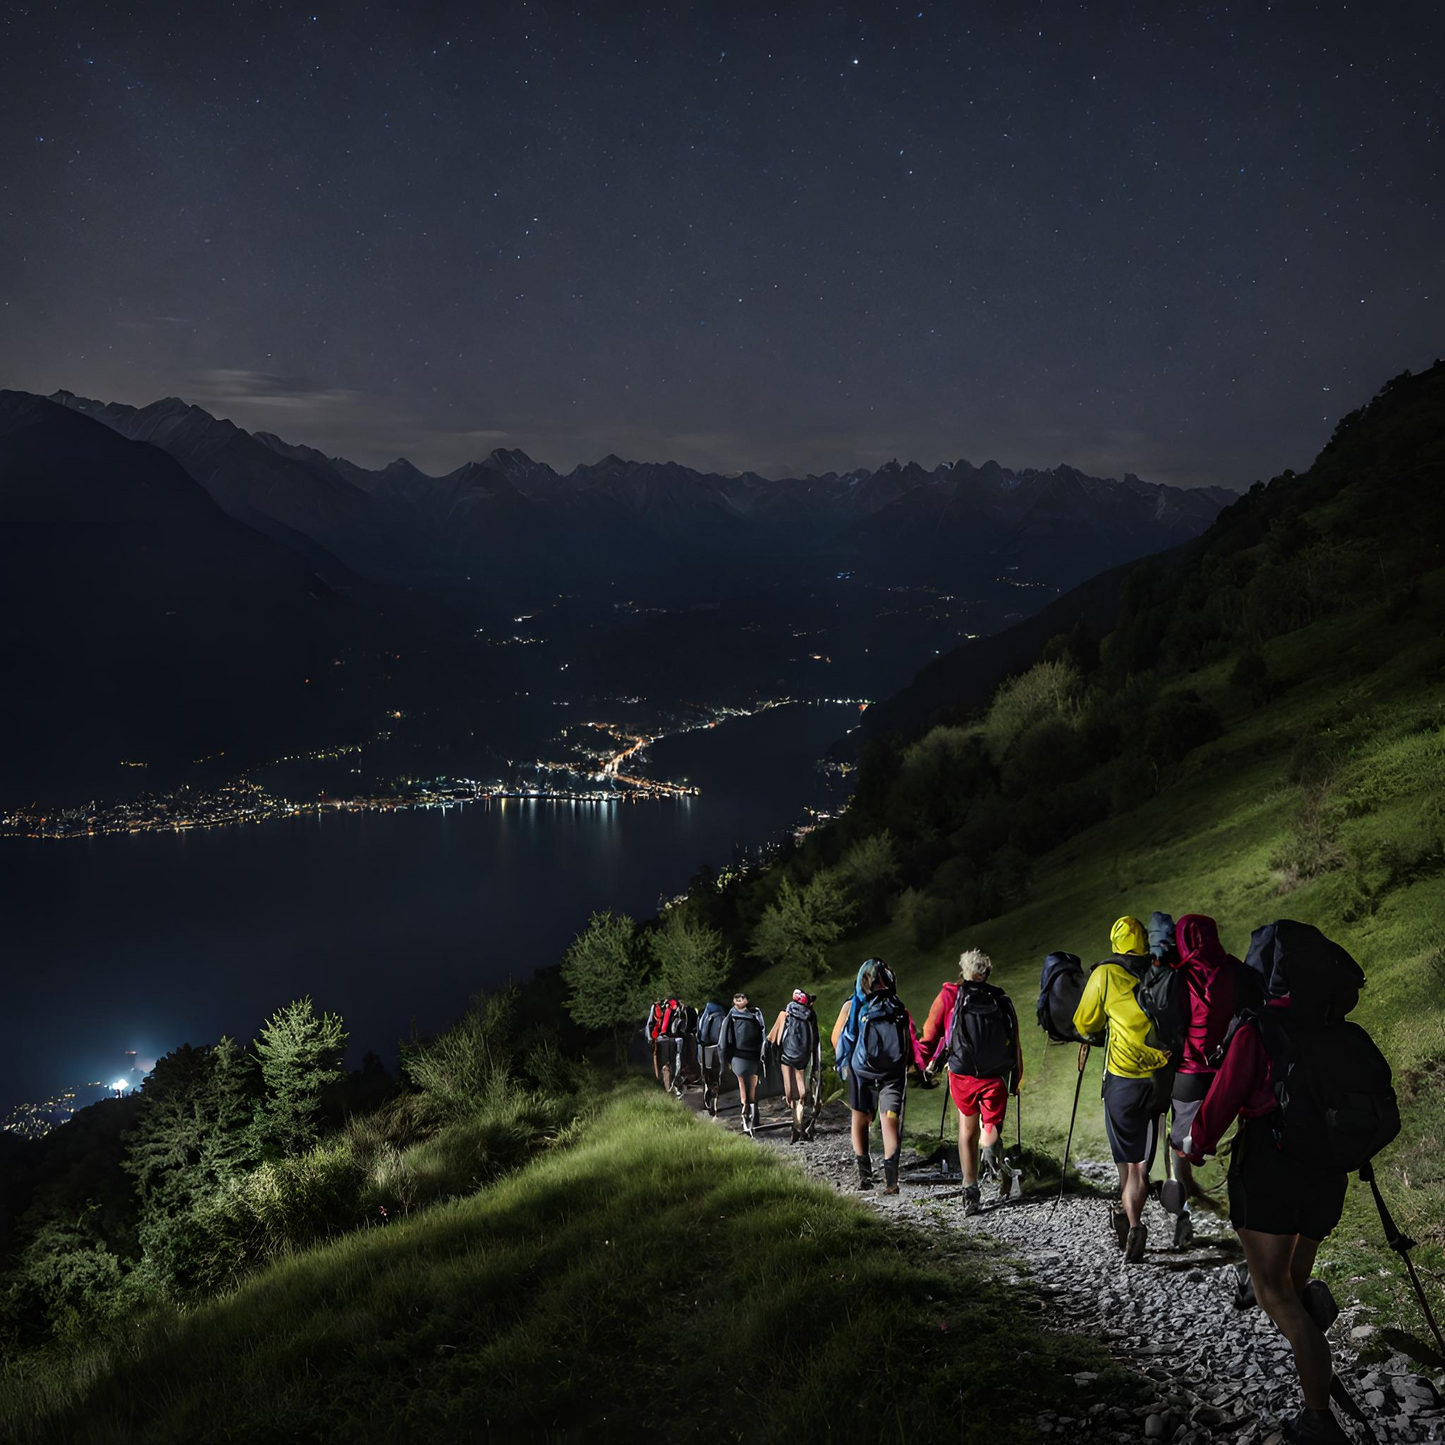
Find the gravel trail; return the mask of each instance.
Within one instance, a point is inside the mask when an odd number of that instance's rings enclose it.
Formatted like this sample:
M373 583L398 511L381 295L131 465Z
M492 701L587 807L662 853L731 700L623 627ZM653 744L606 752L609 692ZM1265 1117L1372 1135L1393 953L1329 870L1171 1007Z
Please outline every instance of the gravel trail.
M982 1215L965 1218L957 1184L938 1183L936 1167L906 1168L919 1157L906 1149L900 1195L882 1195L880 1155L873 1154L880 1187L871 1193L858 1193L845 1105L827 1106L812 1144L791 1145L787 1106L777 1098L762 1101L758 1145L777 1150L790 1164L890 1217L924 1229L959 1229L996 1242L992 1267L1022 1290L1051 1329L1089 1335L1142 1380L1148 1402L1131 1409L1089 1398L1090 1374L1079 1375L1078 1414L1038 1416L1040 1438L1091 1441L1253 1442L1280 1445L1280 1419L1295 1414L1301 1403L1288 1344L1260 1309L1234 1309L1234 1264L1243 1257L1228 1223L1195 1206L1196 1239L1185 1251L1172 1250L1173 1220L1152 1196L1145 1210L1150 1239L1145 1263L1126 1267L1108 1226L1108 1203L1101 1197L1066 1195L1055 1210L1053 1192L1005 1204L987 1197ZM1369 1416L1380 1442L1445 1441L1445 1402L1431 1379L1414 1374L1405 1355L1366 1365L1355 1358L1373 1328L1355 1323L1356 1312L1342 1298L1342 1315L1329 1332L1338 1373ZM1079 1161L1080 1173L1104 1190L1116 1185L1111 1163ZM734 1097L715 1123L737 1132L741 1124ZM686 1102L700 1110L700 1094L693 1091Z

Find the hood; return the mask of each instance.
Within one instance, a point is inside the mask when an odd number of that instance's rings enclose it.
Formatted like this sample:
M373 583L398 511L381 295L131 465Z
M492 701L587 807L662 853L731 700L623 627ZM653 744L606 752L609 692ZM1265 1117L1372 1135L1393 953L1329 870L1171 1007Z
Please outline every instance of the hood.
M876 975L880 976L884 987L877 992L893 992L896 988L895 978L891 970L879 959L868 959L860 968L855 980L854 998L860 1002L866 999L874 990L867 987Z
M1248 962L1262 973L1267 995L1273 999L1289 998L1292 1016L1304 1027L1317 1027L1335 1018L1342 1018L1352 1009L1365 980L1364 971L1346 949L1329 939L1315 926L1291 920L1280 920L1256 930L1252 936Z
M1144 928L1137 918L1130 916L1123 916L1116 921L1111 931L1111 945L1115 954L1122 955L1131 954L1144 955L1148 954L1148 939Z
M1212 973L1234 962L1224 949L1220 941L1216 922L1210 916L1189 914L1180 918L1177 925L1178 951L1183 961L1195 968Z

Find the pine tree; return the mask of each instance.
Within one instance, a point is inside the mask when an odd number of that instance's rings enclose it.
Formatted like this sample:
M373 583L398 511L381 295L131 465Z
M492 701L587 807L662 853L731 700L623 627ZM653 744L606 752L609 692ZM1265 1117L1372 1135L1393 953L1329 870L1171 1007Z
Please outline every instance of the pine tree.
M717 991L731 971L733 962L731 953L719 932L693 920L683 905L668 910L662 925L647 938L653 965L652 988L659 996L676 998L698 1008Z
M298 1153L315 1142L322 1091L342 1076L340 1067L347 1038L341 1017L333 1014L316 1014L309 995L278 1010L262 1028L255 1044L265 1096L256 1115L254 1137L264 1151L288 1155Z
M809 979L826 969L826 948L841 937L856 911L836 873L825 869L800 889L783 878L775 901L764 912L751 937L751 948L754 955L784 966L803 979Z

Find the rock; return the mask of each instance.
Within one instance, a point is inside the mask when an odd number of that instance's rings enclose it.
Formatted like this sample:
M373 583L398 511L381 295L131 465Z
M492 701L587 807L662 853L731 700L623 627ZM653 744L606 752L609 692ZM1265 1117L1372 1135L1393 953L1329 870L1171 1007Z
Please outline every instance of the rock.
M1374 1409L1378 1409L1384 1405L1385 1401L1385 1397L1384 1392L1378 1389L1374 1389L1367 1392L1365 1396L1365 1403Z
M1150 1414L1145 1421L1145 1437L1151 1439L1163 1439L1165 1435L1165 1423L1163 1417L1158 1414Z
M1366 1324L1354 1326L1349 1332L1351 1339L1362 1340L1368 1338L1375 1332L1375 1326Z

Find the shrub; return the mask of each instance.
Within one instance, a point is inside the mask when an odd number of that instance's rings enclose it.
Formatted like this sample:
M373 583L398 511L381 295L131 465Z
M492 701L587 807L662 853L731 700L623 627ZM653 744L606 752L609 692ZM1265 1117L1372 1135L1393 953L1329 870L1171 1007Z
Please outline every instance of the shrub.
M1188 690L1167 695L1156 703L1147 720L1143 737L1144 751L1157 762L1176 762L1198 747L1222 735L1223 725L1217 711L1194 691Z
M983 735L993 756L1001 759L1016 738L1026 729L1047 719L1063 719L1071 714L1081 692L1082 682L1079 670L1069 658L1053 661L1041 661L1024 673L1003 683L996 693L983 725Z
M485 1107L495 1094L508 1088L512 1059L509 1036L514 1014L514 993L508 992L478 998L457 1025L422 1045L402 1049L402 1072L423 1096L432 1115L439 1120L452 1120Z

